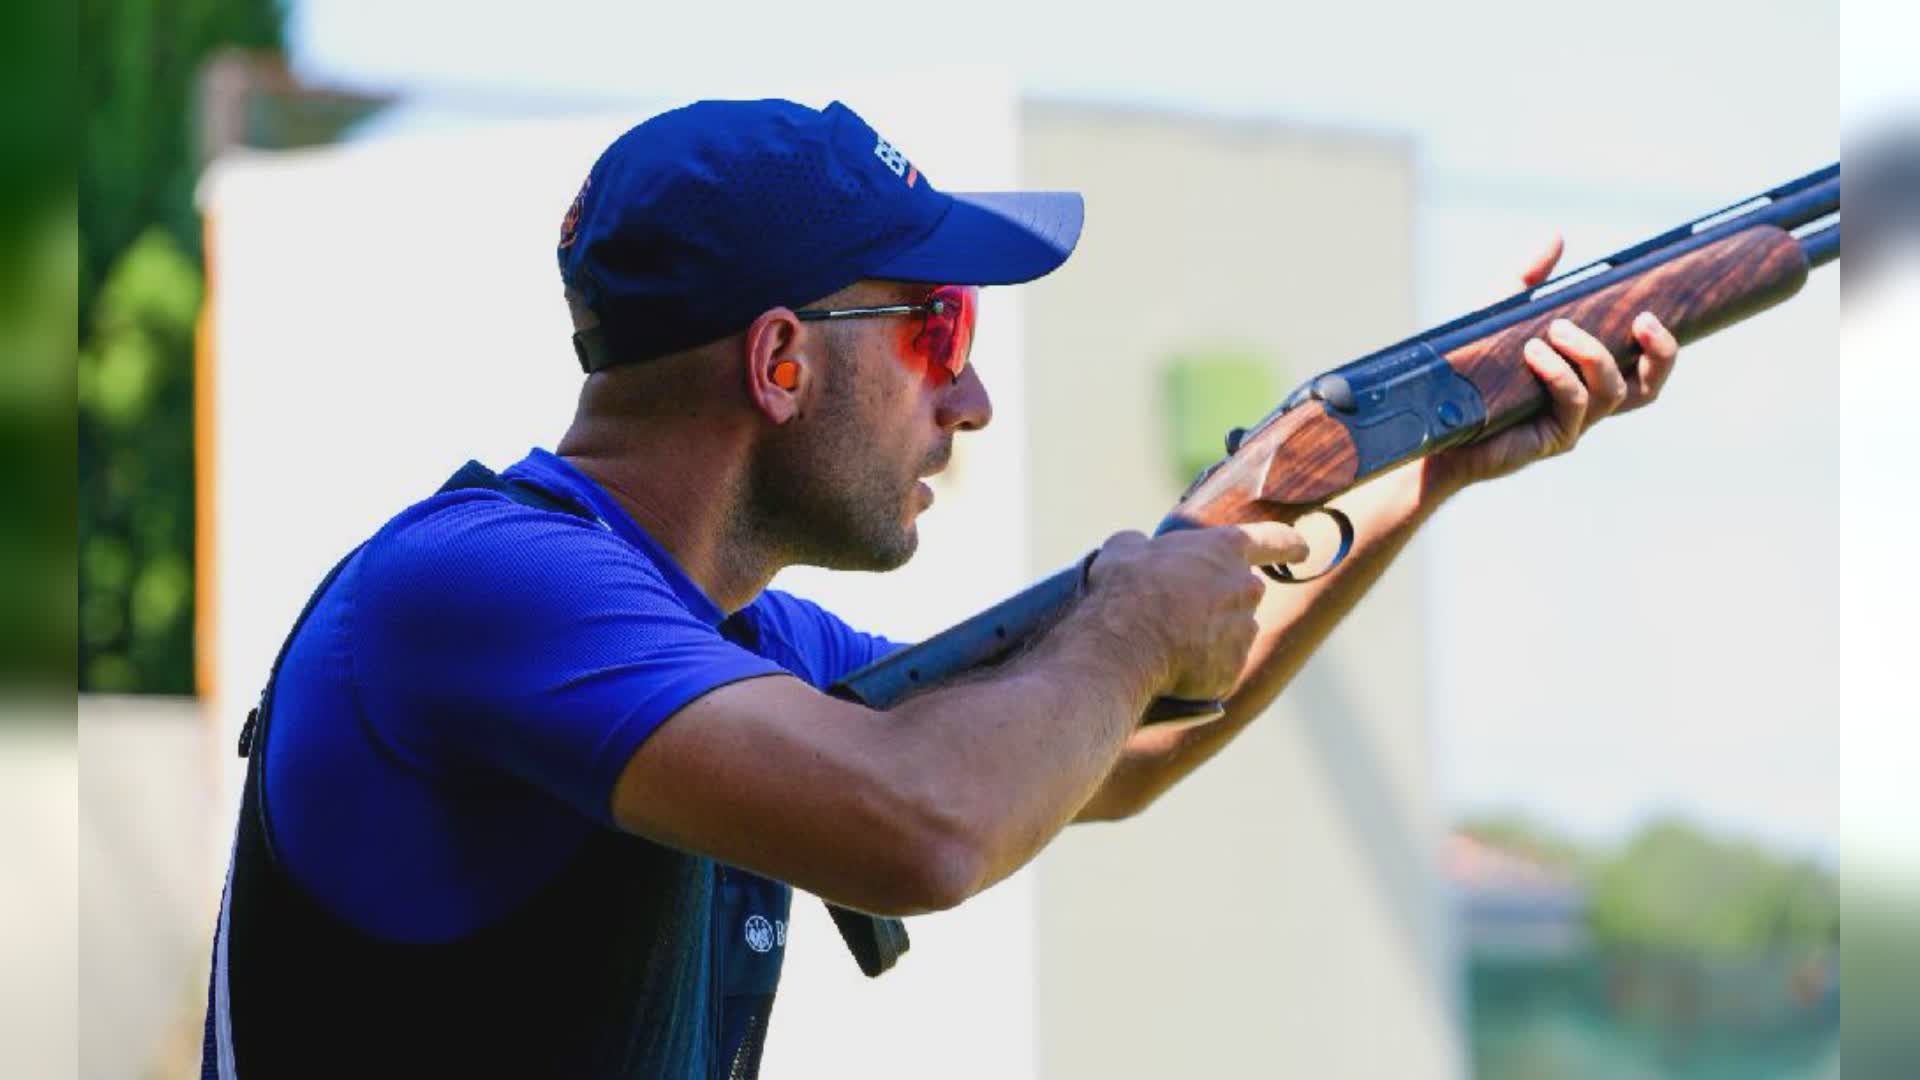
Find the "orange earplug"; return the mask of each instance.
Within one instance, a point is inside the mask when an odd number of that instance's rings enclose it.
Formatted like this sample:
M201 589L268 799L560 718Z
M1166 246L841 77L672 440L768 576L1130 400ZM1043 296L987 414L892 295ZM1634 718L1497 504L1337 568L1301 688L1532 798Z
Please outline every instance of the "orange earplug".
M786 360L776 364L771 373L771 381L777 386L785 390L791 391L797 388L799 377L800 366L796 361Z

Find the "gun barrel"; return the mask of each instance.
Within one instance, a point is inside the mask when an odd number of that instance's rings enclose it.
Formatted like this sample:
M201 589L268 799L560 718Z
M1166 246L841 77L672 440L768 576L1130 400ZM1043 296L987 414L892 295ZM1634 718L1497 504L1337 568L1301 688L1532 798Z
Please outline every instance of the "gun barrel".
M1543 283L1540 287L1446 324L1420 338L1443 355L1502 329L1535 320L1540 314L1642 274L1650 268L1707 247L1737 233L1764 225L1790 231L1838 213L1840 202L1840 167L1837 163L1721 211L1706 216Z
M1718 235L1725 235L1728 226L1735 229L1757 224L1773 224L1789 231L1838 211L1840 204L1840 166L1836 163L1770 190L1726 209L1703 217L1675 232L1700 233L1715 230Z
M1813 231L1796 234L1811 265L1817 267L1839 258L1841 248L1841 230L1839 220L1835 220Z

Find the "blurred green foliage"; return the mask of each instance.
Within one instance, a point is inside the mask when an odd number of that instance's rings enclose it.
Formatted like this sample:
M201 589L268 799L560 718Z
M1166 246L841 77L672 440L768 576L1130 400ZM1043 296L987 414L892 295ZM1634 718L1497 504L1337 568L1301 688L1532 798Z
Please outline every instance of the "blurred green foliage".
M1723 955L1754 952L1779 947L1839 944L1839 891L1833 874L1808 861L1783 859L1753 844L1711 836L1680 821L1665 821L1642 829L1620 854L1603 862L1591 883L1589 917L1596 936L1602 941L1649 947L1684 947L1700 953Z
M277 0L83 0L78 16L84 117L79 146L78 384L78 683L81 690L186 693L193 689L193 333L202 294L200 224L192 197L201 166L195 140L194 115L199 68L217 49L280 49L285 13Z
M16 698L66 692L74 669L73 419L75 279L75 221L72 156L75 121L74 35L71 20L55 5L9 5L0 17L0 218L0 488L7 496L0 518L0 721L13 721Z
M1869 1080L1907 1080L1920 1075L1920 1025L1914 1024L1915 1002L1920 1000L1920 883L1909 870L1895 874L1872 858L1851 857L1844 901L1848 930L1842 945L1842 976L1849 993L1843 1028L1844 1054L1849 1076Z
M73 673L75 629L72 492L72 379L75 344L68 331L74 317L75 210L70 203L14 230L21 246L9 250L11 287L0 294L0 460L6 463L8 510L0 518L0 684L9 689L64 689Z
M1597 944L1679 952L1703 956L1734 956L1797 948L1838 946L1841 906L1837 876L1830 869L1810 860L1785 857L1753 843L1717 836L1679 819L1658 820L1642 828L1617 850L1600 850L1578 844L1521 818L1501 817L1463 822L1462 833L1566 871L1586 888L1588 925Z

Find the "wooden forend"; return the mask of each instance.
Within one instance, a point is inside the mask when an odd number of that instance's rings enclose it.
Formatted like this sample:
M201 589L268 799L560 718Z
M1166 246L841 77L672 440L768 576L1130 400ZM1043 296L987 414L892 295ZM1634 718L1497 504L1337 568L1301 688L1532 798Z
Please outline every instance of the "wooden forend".
M1641 311L1652 311L1684 344L1792 296L1805 281L1810 267L1798 242L1778 227L1757 225L1599 291L1555 308L1530 321L1512 326L1446 354L1447 363L1477 387L1487 402L1487 422L1483 435L1533 416L1547 406L1547 393L1524 362L1522 351L1528 338L1545 338L1549 323L1564 317L1602 341L1629 372L1641 353L1630 326Z

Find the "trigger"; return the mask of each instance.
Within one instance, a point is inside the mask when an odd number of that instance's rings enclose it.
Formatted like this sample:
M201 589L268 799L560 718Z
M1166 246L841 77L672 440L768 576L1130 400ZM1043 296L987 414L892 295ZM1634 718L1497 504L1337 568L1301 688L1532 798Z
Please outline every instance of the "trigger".
M1320 507L1312 512L1328 516L1335 524L1339 532L1339 544L1331 561L1324 567L1309 575L1302 576L1293 572L1289 566L1282 564L1263 565L1260 569L1267 576L1276 582L1284 584L1300 584L1313 581L1325 576L1341 565L1350 553L1356 533L1351 519L1341 511L1330 507Z

